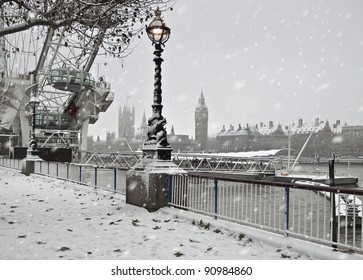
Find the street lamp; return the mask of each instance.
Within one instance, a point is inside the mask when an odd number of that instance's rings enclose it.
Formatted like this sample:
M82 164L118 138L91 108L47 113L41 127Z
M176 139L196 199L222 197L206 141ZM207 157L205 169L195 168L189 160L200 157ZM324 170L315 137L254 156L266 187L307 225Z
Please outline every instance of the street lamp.
M170 28L166 26L162 18L161 17L161 13L158 7L155 13L155 17L154 19L146 29L146 31L150 39L153 43L154 44L159 45L163 45L166 43L170 36Z
M35 136L35 126L36 114L36 110L39 105L40 102L38 100L35 95L32 95L27 105L28 106L31 113L30 114L31 117L30 122L31 130L29 144L28 142L27 157L29 159L34 159L34 158L38 160L39 158L38 156L39 152L37 149L37 144Z
M161 71L161 64L163 61L161 55L163 51L163 47L169 38L170 34L170 28L166 26L162 18L159 8L156 9L154 19L146 29L149 38L152 42L155 48L154 53L155 70L154 81L154 89L152 110L153 114L148 120L147 139L144 144L143 149L143 157L146 158L169 160L171 159L171 153L172 149L167 140L167 133L164 127L166 120L162 115L162 111L163 105L162 106Z
M186 172L177 166L171 159L171 155L172 149L167 140L167 134L164 127L166 120L162 115L161 67L163 47L170 35L170 29L166 26L161 17L161 13L158 8L155 12L155 18L146 29L148 36L151 40L155 48L154 53L155 70L154 83L154 89L152 109L152 116L148 119L147 138L142 148L143 156L141 160L132 168L126 174L126 203L142 207L151 212L167 206L169 194L170 174L186 175Z
M37 148L37 144L35 136L35 127L36 113L36 109L39 105L39 101L36 94L37 83L32 73L31 78L31 84L29 88L30 90L30 97L29 101L26 105L26 109L30 111L29 117L30 115L29 124L31 129L30 133L30 137L28 145L26 158L24 158L22 166L22 174L28 175L34 172L34 162L43 160L38 156L39 152Z

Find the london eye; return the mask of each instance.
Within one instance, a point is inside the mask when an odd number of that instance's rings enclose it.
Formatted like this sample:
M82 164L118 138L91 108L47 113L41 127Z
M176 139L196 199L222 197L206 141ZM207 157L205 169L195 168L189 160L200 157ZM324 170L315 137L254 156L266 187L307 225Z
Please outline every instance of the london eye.
M70 148L76 157L80 150L87 150L87 133L89 124L93 124L98 120L100 112L105 112L113 101L113 94L110 89L110 84L95 79L90 72L103 38L105 26L100 24L81 37L76 32L72 33L65 27L54 29L50 27L37 26L18 32L0 37L0 147L1 154L8 154L16 146L26 146L29 140L29 127L30 117L26 105L30 98L30 92L35 89L39 104L37 111L35 125L35 134L39 148ZM1 8L0 23L0 29L4 28L6 17L12 16Z

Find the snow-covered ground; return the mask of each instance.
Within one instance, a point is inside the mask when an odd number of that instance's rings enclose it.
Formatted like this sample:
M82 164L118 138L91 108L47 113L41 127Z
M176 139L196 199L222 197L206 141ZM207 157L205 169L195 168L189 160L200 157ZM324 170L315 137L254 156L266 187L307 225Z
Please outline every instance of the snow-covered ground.
M144 209L125 204L125 196L61 180L36 175L26 176L17 171L0 167L0 259L6 260L23 259L41 260L54 259L105 259L109 260L124 259L134 260L141 259L171 260L186 259L243 259L247 260L308 259L325 258L315 254L303 252L291 242L281 242L271 233L267 239L276 242L266 242L259 237L261 233L249 231L244 227L226 222L216 221L203 216L176 209L163 209L151 214ZM339 259L352 258L352 255L335 253L329 257ZM331 255L332 249L326 248Z

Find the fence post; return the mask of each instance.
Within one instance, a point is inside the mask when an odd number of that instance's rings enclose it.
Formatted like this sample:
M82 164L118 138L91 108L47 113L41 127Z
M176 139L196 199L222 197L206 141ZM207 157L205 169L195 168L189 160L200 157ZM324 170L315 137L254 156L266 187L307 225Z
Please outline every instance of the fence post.
M214 208L214 218L217 219L218 215L218 180L216 179L214 179L214 201L215 199Z
M59 175L59 164L57 161L56 166L56 176L58 179Z
M69 179L69 163L66 163L66 167L67 165L66 170L66 177L68 181Z
M168 205L169 209L171 207L172 199L172 175L169 174L168 177Z
M95 174L94 181L96 187L97 185L97 170L98 170L96 166L95 168Z
M336 211L336 197L334 192L332 192L330 193L332 208L332 242L333 242L332 246L333 248L337 248L337 246L335 243L338 241L337 234L338 225ZM330 160L329 161L329 174L330 186L334 186L335 184L334 164L335 161L334 158Z
M114 178L114 192L116 192L117 186L117 172L116 168L113 168Z
M289 187L285 187L285 221L284 236L287 237L288 237L289 227L289 200L290 200L289 196L289 192L290 188Z
M80 164L79 169L79 181L81 184L82 180L82 167Z
M40 161L40 165L39 170L40 168L39 173L42 174L42 161Z

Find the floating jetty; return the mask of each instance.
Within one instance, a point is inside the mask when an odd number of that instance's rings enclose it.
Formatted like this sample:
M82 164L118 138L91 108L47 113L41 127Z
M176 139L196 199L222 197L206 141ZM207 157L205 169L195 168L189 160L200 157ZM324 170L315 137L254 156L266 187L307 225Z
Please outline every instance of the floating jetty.
M296 174L292 173L288 174L289 173L280 172L282 173L276 173L276 175L267 177L269 179L268 180L293 183L294 182L303 180L304 181L308 181L330 185L330 179L327 175L311 174ZM339 186L343 185L347 185L351 186L353 185L357 185L358 181L358 177L348 176L336 176L334 179L334 185Z

